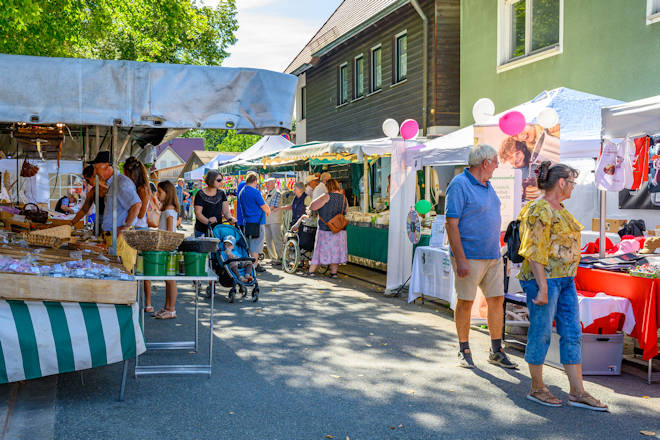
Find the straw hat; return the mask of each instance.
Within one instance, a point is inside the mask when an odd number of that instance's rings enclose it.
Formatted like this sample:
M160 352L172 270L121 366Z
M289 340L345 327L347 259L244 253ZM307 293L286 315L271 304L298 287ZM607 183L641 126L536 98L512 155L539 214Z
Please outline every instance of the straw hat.
M305 184L308 184L313 181L318 179L320 178L313 174L309 174L311 175L306 176L305 180Z

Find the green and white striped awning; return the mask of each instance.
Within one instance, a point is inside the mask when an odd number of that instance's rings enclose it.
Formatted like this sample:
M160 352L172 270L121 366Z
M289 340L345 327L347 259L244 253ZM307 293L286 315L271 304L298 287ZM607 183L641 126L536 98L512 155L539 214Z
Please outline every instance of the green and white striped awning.
M122 361L143 353L146 349L142 332L139 325L137 303L131 306L107 304L39 301L0 300L0 383L37 378L49 375L97 367Z

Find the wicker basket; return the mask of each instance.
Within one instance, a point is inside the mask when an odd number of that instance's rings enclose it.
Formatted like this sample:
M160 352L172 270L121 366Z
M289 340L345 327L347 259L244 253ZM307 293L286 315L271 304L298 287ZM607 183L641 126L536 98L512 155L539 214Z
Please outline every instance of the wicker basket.
M57 237L63 239L70 239L72 232L72 227L68 225L62 225L45 229L37 230L30 233L30 235L37 235L44 236Z
M166 251L170 252L176 250L185 237L184 234L173 232L158 230L141 230L137 231L125 231L122 236L129 246L139 251Z
M65 240L59 237L53 236L41 235L30 233L25 233L24 238L27 243L34 246L46 247L57 248L61 246L65 241Z

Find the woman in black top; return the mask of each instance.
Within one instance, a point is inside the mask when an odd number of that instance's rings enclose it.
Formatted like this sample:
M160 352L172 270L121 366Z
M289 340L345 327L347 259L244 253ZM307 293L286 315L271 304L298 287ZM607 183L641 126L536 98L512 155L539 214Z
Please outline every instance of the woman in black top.
M200 237L205 235L208 229L208 225L221 222L223 216L232 224L236 224L236 220L231 214L225 192L218 187L223 180L223 176L216 170L211 170L206 174L205 181L207 187L202 189L197 192L194 198L194 210L196 219L194 227L196 237Z

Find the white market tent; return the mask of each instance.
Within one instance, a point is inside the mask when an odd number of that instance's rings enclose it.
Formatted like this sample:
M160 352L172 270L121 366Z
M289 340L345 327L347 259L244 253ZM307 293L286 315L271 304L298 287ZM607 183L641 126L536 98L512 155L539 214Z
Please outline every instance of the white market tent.
M225 162L234 158L236 156L219 153L209 162L191 171L184 173L184 180L202 180L207 172L212 169L217 169L219 164Z
M10 55L0 54L0 124L11 128L16 123L39 124L65 124L69 126L95 126L112 127L111 143L115 168L121 152L118 141L120 129L126 135L135 136L139 131L201 128L236 129L240 131L262 134L276 134L290 129L297 81L296 76L257 69L148 63L119 60L97 60ZM116 212L113 212L113 248L116 248Z
M264 162L271 164L283 164L290 163L311 158L330 157L334 156L338 159L354 155L358 157L357 161L361 162L364 155L370 156L383 155L388 155L392 153L392 140L388 138L381 138L379 139L352 141L316 142L290 147L281 151L275 156Z
M295 145L282 136L264 136L248 149L233 157L228 160L219 163L220 166L229 166L240 163L261 159L261 158L274 155Z

